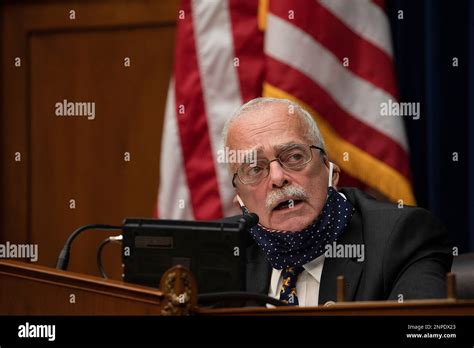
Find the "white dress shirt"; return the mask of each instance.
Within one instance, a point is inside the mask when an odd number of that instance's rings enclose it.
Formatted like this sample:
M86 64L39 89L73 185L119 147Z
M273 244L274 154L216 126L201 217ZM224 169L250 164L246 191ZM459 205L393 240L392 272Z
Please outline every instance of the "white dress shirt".
M299 274L296 286L296 295L300 306L318 306L320 281L324 262L324 254L311 261L303 265L304 270ZM272 269L271 279L268 296L279 299L283 280L281 274L283 270ZM271 305L267 305L267 307L274 307Z

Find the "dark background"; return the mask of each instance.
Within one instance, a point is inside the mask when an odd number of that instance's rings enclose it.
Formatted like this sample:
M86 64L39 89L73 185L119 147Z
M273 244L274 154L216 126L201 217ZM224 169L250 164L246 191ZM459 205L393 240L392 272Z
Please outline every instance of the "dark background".
M410 146L412 178L417 204L428 209L441 219L448 228L451 240L460 252L474 251L474 186L471 180L474 176L474 1L465 0L451 1L432 1L388 0L386 4L391 24L397 77L401 101L420 102L421 117L417 120L408 117L404 117ZM458 57L458 67L453 66L453 57ZM458 161L453 161L453 152L458 152ZM403 10L403 19L398 19L399 10Z

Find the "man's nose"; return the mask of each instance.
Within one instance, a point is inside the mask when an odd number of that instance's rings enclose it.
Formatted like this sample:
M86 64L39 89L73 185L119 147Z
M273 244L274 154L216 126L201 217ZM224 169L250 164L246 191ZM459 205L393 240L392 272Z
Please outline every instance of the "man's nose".
M271 188L280 187L284 186L288 181L286 178L286 175L284 170L278 161L274 161L269 164L269 185L271 185Z

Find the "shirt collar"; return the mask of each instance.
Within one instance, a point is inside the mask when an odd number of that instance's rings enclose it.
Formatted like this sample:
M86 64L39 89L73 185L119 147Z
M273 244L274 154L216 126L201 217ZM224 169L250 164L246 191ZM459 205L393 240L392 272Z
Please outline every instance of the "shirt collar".
M338 191L339 194L346 200L347 200L347 198L343 193Z
M317 282L320 283L321 276L322 272L322 267L324 260L324 254L321 255L315 259L309 262L304 265L303 266L308 273L310 273Z

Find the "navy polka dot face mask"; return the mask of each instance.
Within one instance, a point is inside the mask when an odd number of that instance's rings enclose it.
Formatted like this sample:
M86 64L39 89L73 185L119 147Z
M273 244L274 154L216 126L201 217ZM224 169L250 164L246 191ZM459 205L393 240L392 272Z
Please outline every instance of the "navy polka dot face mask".
M333 187L328 187L328 196L325 204L319 216L307 227L300 231L280 231L270 230L259 224L248 230L259 246L265 253L268 260L275 269L283 269L290 266L301 266L325 253L325 245L334 243L342 233L349 222L354 212L354 209L351 203L343 198Z

